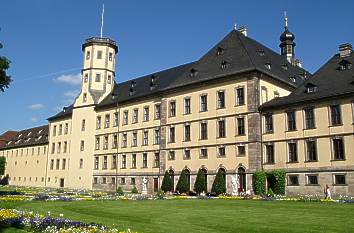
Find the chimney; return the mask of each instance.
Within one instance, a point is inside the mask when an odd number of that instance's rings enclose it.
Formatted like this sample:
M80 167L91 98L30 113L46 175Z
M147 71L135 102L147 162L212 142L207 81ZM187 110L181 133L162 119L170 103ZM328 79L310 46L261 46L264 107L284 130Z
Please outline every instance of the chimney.
M345 44L341 44L339 47L339 53L341 58L350 56L352 52L353 49L351 44L347 43Z
M242 26L237 30L245 36L247 36L247 28L244 26Z

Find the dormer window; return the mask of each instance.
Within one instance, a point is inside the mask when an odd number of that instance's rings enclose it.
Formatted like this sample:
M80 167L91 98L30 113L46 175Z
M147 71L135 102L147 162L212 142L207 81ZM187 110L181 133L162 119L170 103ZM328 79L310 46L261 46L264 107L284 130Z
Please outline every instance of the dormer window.
M342 71L346 70L350 70L352 65L352 63L346 60L341 60L339 63L339 67L338 69Z
M63 112L65 113L67 109L66 107L63 107Z
M294 76L292 77L290 77L291 82L296 83L296 77Z
M263 50L259 50L258 52L259 56L265 56L265 51Z
M223 55L221 54L224 54L224 49L220 47L217 48L217 54L216 52L217 56Z
M31 135L32 132L29 132L27 135L27 137Z
M287 64L283 64L281 67L285 70L288 70L288 65Z
M226 61L222 61L221 64L220 68L222 69L226 69L229 65L230 64Z
M157 79L157 76L156 75L152 75L150 81L150 88L151 90L155 88Z
M19 134L18 138L20 138L22 135L23 134Z
M265 63L265 68L269 70L271 69L271 63L269 62L267 63Z
M193 67L190 71L190 77L196 77L198 73L199 72L195 69Z
M317 91L317 86L311 83L307 83L305 87L306 87L306 93L313 93Z
M27 138L25 142L31 141L30 140L31 138Z
M134 95L136 91L136 82L135 81L131 81L131 85L129 91L129 95Z

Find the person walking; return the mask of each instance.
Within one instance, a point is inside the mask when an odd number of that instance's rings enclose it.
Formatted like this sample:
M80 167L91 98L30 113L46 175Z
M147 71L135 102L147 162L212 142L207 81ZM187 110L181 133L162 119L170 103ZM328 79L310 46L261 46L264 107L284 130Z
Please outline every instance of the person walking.
M326 184L326 187L324 189L325 199L328 200L326 199L331 199L331 192L328 184Z

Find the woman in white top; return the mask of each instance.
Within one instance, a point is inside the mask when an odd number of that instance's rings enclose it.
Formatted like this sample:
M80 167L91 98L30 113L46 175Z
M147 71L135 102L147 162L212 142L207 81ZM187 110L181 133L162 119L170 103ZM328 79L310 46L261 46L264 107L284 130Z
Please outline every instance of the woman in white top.
M327 183L324 191L325 195L325 199L331 199L331 192L328 184Z

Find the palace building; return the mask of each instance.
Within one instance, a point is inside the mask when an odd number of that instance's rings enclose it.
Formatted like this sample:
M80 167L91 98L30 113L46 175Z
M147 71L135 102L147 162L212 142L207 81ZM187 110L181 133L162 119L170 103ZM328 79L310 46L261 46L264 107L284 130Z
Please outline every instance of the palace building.
M96 37L87 39L82 46L83 62L81 91L72 104L48 119L48 125L17 132L0 150L0 156L6 156L6 169L11 185L115 190L119 186L128 191L135 186L140 190L143 176L148 179L148 190L151 194L160 188L165 171L171 173L175 187L182 170L186 171L192 191L198 169L204 171L209 192L217 171L221 170L226 178L227 191L231 192L231 177L238 173L239 179L239 191L252 190L252 175L257 170L285 169L287 173L287 193L322 193L323 186L327 184L335 186L334 194L354 194L354 132L353 121L354 81L352 65L354 58L351 46L347 44L340 47L340 53L336 55L313 75L306 71L295 57L295 36L289 30L286 22L285 29L280 38L280 55L248 36L245 28L234 29L205 54L195 61L124 82L115 82L115 67L118 48L116 42L108 38Z

